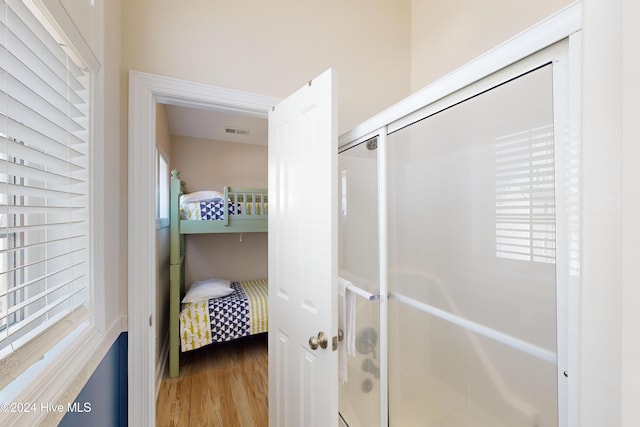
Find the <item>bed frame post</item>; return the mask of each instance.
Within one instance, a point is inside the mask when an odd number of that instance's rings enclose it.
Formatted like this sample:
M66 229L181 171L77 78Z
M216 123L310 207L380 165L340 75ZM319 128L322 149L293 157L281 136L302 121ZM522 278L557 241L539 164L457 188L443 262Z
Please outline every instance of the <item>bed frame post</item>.
M230 202L229 193L229 188L228 186L224 186L224 199L223 203L224 221L224 226L229 226L229 205L231 201ZM233 201L234 205L237 203L236 197L235 196Z
M174 169L171 172L170 215L170 261L171 265L179 263L182 254L180 242L180 232L179 228L180 212L180 196L182 195L180 173L178 170Z
M176 378L179 374L179 364L180 348L179 325L180 302L184 291L184 275L182 265L184 258L184 241L179 229L180 214L179 209L179 202L182 191L182 183L179 177L179 171L174 169L171 172L170 237L170 296L169 309L170 313L169 328L169 370L170 378Z

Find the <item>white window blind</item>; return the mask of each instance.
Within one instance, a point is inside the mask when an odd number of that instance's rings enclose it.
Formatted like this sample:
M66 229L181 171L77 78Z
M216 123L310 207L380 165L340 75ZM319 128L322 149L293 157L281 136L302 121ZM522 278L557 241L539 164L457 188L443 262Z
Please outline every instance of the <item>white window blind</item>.
M0 375L0 388L27 367L87 316L89 300L89 122L90 73L64 45L64 38L55 33L31 5L21 0L7 0L0 3L0 361L5 374L10 365L10 375Z

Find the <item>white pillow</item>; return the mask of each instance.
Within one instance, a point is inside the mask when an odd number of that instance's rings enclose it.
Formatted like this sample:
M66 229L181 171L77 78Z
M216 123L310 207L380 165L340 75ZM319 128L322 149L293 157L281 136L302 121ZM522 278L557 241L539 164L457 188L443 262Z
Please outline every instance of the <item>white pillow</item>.
M231 281L227 279L217 278L211 278L207 279L193 282L193 284L197 284L200 286L214 285L218 285L222 287L231 288Z
M185 296L182 301L182 303L189 303L202 301L229 295L234 292L234 289L230 287L230 281L223 279L210 279L206 280L193 282L187 291Z
M198 191L182 195L180 199L180 204L194 203L211 200L220 199L224 199L224 194L220 192L216 191L209 190L207 191Z

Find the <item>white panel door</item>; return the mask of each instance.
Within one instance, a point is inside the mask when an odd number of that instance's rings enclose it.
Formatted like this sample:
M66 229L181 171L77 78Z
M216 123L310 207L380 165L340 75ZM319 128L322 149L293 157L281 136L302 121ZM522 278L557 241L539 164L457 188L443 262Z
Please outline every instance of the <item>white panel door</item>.
M334 339L337 335L337 138L336 101L332 70L328 70L276 106L269 116L269 260L269 418L271 427L296 426L336 427L338 420L338 396L337 353L334 346ZM312 336L319 342L315 350L310 340ZM321 337L324 333L327 341L324 349Z

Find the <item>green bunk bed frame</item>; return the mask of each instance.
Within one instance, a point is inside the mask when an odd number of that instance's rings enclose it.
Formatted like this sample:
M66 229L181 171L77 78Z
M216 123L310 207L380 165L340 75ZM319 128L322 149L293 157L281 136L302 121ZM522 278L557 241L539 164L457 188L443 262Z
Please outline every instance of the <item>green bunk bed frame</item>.
M250 212L228 215L229 203L224 203L224 220L185 220L180 218L180 198L183 194L184 188L179 171L175 169L171 171L170 210L170 289L169 372L171 379L179 375L180 340L179 329L181 302L185 292L185 274L184 270L185 254L185 234L268 232L267 209L267 189L252 189L224 187L224 199L232 203L257 203L262 206L258 213L254 207Z

